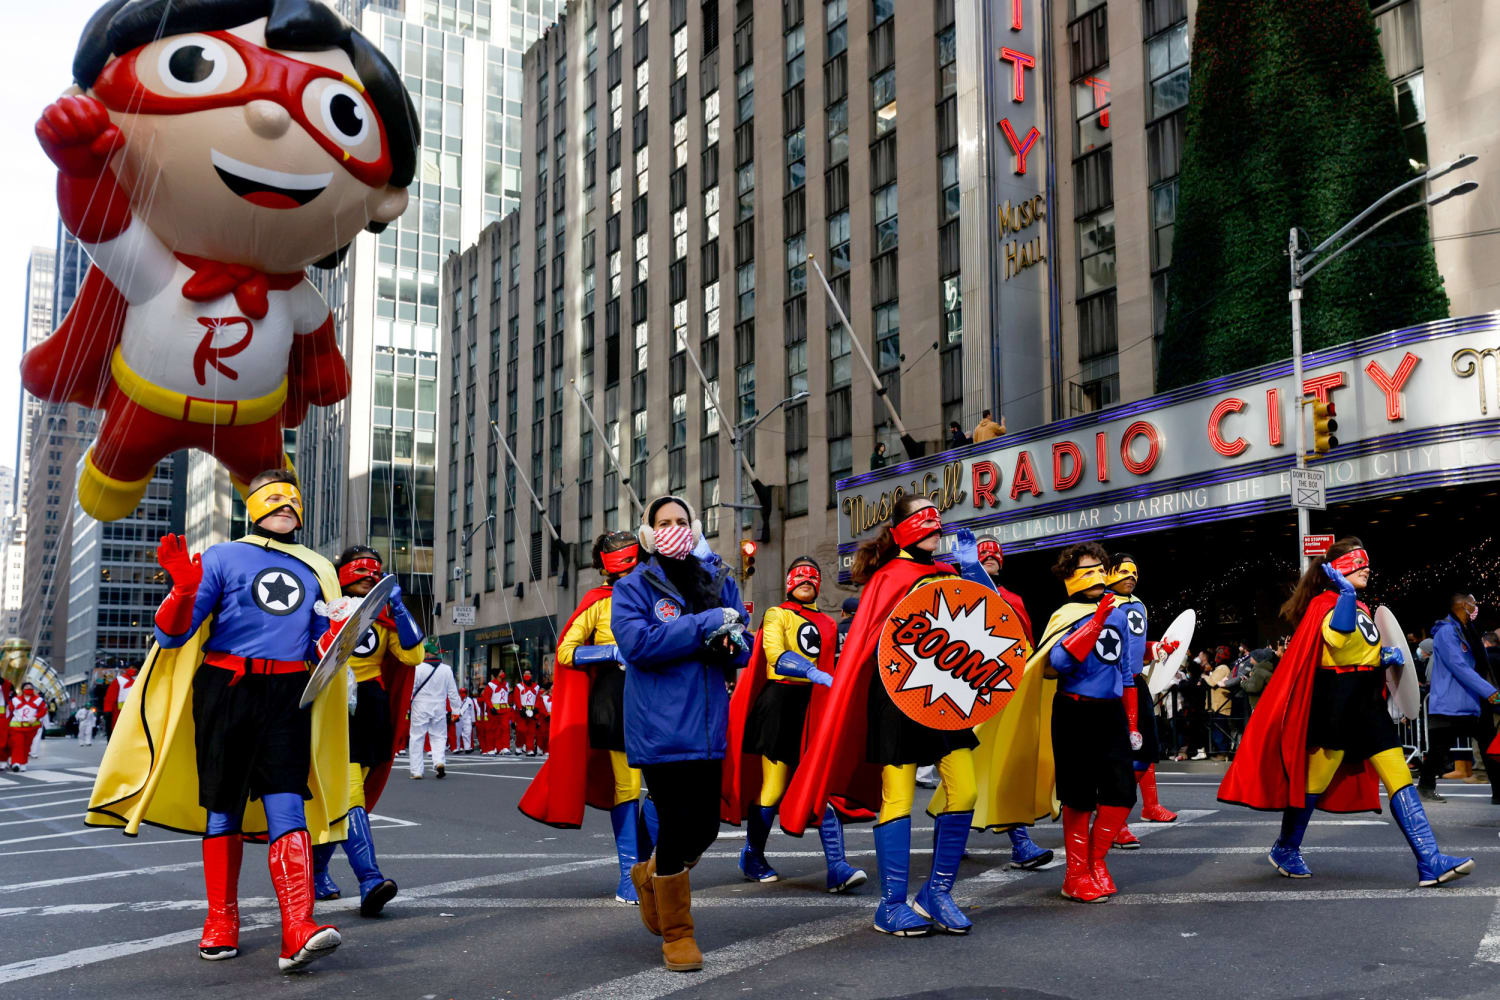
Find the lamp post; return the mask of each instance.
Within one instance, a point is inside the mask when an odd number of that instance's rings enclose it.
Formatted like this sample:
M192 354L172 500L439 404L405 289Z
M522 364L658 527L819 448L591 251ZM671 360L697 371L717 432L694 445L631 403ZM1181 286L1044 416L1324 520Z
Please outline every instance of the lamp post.
M482 528L494 521L494 514L490 513L473 527L465 536L463 542L464 557L461 576L462 586L461 603L467 600L467 580L469 572L470 544L473 536ZM458 678L466 688L469 682L466 675L466 625L459 624L460 640L458 655Z
M1329 263L1396 218L1412 210L1434 206L1453 197L1477 190L1478 182L1465 181L1443 192L1412 202L1385 215L1352 238L1331 250L1332 245L1345 237L1399 194L1418 185L1431 181L1477 161L1477 155L1465 154L1445 165L1434 168L1390 190L1321 243L1304 253L1300 249L1300 229L1292 226L1289 236L1288 252L1290 272L1289 302L1291 309L1294 391L1297 405L1295 468L1306 469L1306 428L1303 411L1307 399L1304 393L1301 302L1306 281ZM1298 526L1297 549L1298 565L1305 570L1308 561L1304 551L1304 541L1309 531L1309 512L1307 507L1297 507Z
M798 402L809 397L810 392L803 390L781 400L762 415L748 418L736 424L732 439L736 458L735 471L735 502L721 505L735 509L737 520L743 516L739 512L746 509L758 509L759 505L747 505L740 502L743 498L743 470L750 465L743 454L745 438L752 433L766 420L787 404ZM742 522L737 524L737 533L744 528Z

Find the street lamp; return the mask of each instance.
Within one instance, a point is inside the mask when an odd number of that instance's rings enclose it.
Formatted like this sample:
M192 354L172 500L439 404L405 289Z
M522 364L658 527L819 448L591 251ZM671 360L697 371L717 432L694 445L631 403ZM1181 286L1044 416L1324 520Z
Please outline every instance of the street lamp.
M469 572L470 544L473 536L482 528L494 521L495 515L490 513L467 533L463 540L463 562L460 577L462 582L460 599L461 603L467 600L467 580ZM468 680L466 674L466 625L459 624L460 639L458 657L458 677L467 688Z
M743 470L749 466L744 454L744 443L746 438L783 406L809 398L810 392L803 390L781 400L760 416L752 416L736 424L732 439L736 459L735 468L735 502L719 505L735 509L737 519L741 517L740 511L759 509L759 505L752 506L743 504ZM757 487L757 496L762 485L757 478L753 478L751 483ZM742 530L743 526L742 521L736 528Z
M1295 467L1300 470L1306 468L1306 426L1302 411L1307 399L1304 393L1301 304L1305 282L1329 263L1396 218L1412 210L1434 206L1452 198L1470 193L1480 186L1474 181L1465 181L1445 191L1410 203L1387 214L1355 236L1330 251L1331 246L1345 237L1399 194L1415 186L1429 182L1477 161L1477 155L1463 154L1452 161L1402 183L1382 196L1321 243L1304 254L1300 247L1300 230L1295 226L1290 230L1288 251L1290 271L1289 299L1291 310L1294 390L1297 403ZM1298 507L1297 563L1305 569L1304 541L1309 529L1308 507Z

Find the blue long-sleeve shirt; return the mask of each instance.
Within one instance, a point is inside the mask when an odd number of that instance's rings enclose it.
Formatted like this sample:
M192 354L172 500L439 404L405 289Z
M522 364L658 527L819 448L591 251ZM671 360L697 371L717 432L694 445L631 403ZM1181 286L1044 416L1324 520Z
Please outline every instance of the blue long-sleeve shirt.
M214 618L203 649L241 656L289 661L316 660L315 642L328 628L328 620L313 609L323 596L317 575L309 566L291 555L248 542L232 541L211 546L201 556L202 577L194 600L192 622L184 634L172 636L155 627L156 641L163 648L175 648L184 645L210 615Z
M1431 662L1431 687L1428 709L1430 714L1456 716L1479 716L1482 704L1495 694L1496 689L1475 670L1476 654L1457 619L1450 615L1436 623L1432 631L1433 651Z
M1059 675L1059 691L1090 698L1121 698L1126 685L1134 686L1135 665L1130 662L1129 624L1125 610L1134 606L1133 601L1112 608L1093 647L1081 662L1068 653L1061 637L1049 650L1049 663ZM1090 621L1091 615L1082 618L1069 629L1067 635L1071 635Z
M1126 625L1125 633L1126 651L1125 665L1131 677L1127 684L1133 683L1133 676L1143 673L1149 616L1145 604L1133 596L1125 599L1122 607Z

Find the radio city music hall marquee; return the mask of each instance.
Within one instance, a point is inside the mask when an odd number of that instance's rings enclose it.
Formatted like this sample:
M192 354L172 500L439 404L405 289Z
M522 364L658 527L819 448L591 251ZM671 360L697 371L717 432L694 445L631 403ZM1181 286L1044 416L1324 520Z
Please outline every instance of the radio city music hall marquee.
M840 565L846 571L858 540L878 529L899 497L915 492L928 496L943 512L946 533L964 525L1015 552L1290 509L1288 474L1294 463L1297 396L1287 360L838 482ZM1500 312L1400 329L1305 355L1303 394L1335 404L1340 445L1308 463L1326 471L1330 505L1435 486L1500 479Z

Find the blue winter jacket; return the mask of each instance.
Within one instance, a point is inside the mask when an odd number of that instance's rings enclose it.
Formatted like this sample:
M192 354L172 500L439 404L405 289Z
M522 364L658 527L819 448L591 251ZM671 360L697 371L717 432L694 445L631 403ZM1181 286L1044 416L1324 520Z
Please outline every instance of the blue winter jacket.
M717 582L721 606L696 614L687 612L685 600L652 559L645 560L614 586L610 626L626 665L623 707L627 759L633 767L677 761L722 759L726 753L729 698L726 683L748 660L748 652L732 658L705 649L705 638L723 624L722 607L734 608L749 621L737 584L723 562L707 565Z
M1432 630L1433 650L1430 669L1431 685L1428 707L1429 715L1479 716L1482 705L1497 690L1475 670L1476 654L1457 620L1450 615L1436 623Z

